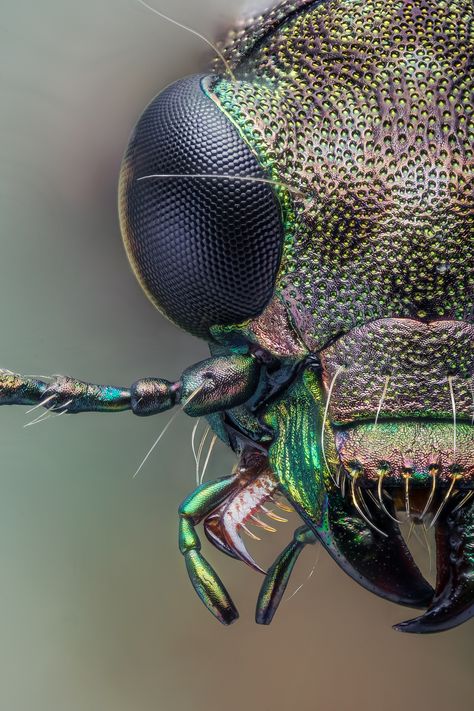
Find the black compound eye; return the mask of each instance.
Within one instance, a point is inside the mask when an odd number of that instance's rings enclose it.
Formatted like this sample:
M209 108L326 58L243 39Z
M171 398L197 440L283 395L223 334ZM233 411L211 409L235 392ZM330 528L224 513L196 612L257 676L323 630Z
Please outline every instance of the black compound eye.
M167 317L191 333L206 338L212 325L229 325L259 315L271 298L281 254L283 231L281 212L273 187L268 184L221 178L140 178L151 175L229 175L265 178L257 159L231 122L203 90L203 76L193 76L177 82L166 89L150 103L136 125L122 164L119 193L122 234L132 266L148 296Z

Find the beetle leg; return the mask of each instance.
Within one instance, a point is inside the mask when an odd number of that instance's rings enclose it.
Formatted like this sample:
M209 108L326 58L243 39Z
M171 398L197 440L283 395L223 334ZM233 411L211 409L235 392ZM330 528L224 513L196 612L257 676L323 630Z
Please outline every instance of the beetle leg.
M295 564L303 548L308 544L314 544L318 542L316 535L308 527L303 525L294 532L293 539L277 558L267 572L259 594L256 609L256 622L260 624L269 625L282 599Z
M210 612L221 622L226 625L233 623L238 617L238 612L226 589L217 574L201 553L201 544L195 529L196 525L229 497L239 485L239 477L234 475L203 484L185 499L179 508L179 548L185 559L187 569L192 585L200 598Z

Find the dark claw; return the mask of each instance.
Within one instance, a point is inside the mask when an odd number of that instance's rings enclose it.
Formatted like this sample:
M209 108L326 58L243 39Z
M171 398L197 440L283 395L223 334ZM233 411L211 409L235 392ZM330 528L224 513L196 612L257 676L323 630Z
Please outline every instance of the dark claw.
M398 525L372 504L370 510L374 524L388 535L384 537L372 529L360 516L351 503L343 498L338 490L333 490L328 495L327 527L321 526L317 530L320 539L330 554L346 573L365 588L379 596L402 605L417 608L423 608L430 604L433 598L434 592L430 584L423 578L410 553L402 536Z
M461 624L474 616L474 505L449 513L438 521L436 528L437 560L437 580L435 596L430 606L423 616L395 625L394 630L410 633L434 633L450 629Z

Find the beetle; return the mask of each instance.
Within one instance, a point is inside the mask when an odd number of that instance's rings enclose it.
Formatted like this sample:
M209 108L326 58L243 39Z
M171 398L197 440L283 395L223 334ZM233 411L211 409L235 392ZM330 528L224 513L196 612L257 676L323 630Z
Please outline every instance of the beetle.
M57 413L130 411L146 417L180 406L190 417L205 417L216 436L236 452L237 463L231 475L199 485L179 507L179 543L193 587L207 608L225 625L234 622L239 614L221 579L202 554L196 526L202 522L206 536L219 550L265 574L255 610L258 624L271 623L300 552L307 545L319 543L355 581L382 598L426 611L419 617L395 626L400 631L420 633L446 631L474 615L474 451L473 447L474 143L474 12L471 0L286 0L230 31L211 73L186 77L166 88L146 107L133 132L122 163L119 185L120 226L130 263L147 296L170 321L209 343L211 357L185 370L176 382L154 377L141 379L128 388L89 384L63 375L47 380L1 371L0 403L44 407ZM283 518L270 504L297 512L302 520L291 541L266 572L257 565L242 542L241 533L256 536L248 526L271 527L263 517ZM398 526L402 517L436 530L437 579L434 591L416 565Z

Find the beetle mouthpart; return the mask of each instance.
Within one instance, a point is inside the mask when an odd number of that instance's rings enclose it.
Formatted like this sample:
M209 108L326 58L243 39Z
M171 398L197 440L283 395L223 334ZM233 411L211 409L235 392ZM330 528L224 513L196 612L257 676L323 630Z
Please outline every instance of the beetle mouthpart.
M246 563L258 572L265 573L248 552L241 536L242 532L254 540L262 540L247 526L251 525L269 533L276 533L276 528L265 521L264 516L268 517L272 522L287 522L285 519L263 505L271 499L277 488L277 482L268 472L264 472L241 489L233 497L205 520L205 529L208 539L221 550L229 555Z
M434 633L450 629L461 624L474 616L474 560L472 554L474 543L474 504L467 505L467 496L448 513L440 515L436 526L437 566L437 579L435 595L427 611L421 616L394 626L395 630L411 633Z
M328 493L327 516L327 524L317 529L320 540L333 558L346 573L365 588L379 596L393 602L411 607L425 608L433 600L434 591L419 570L404 540L394 515L393 505L391 501L387 503L391 516L386 516L385 512L379 507L376 499L367 501L371 517L377 527L383 528L388 535L384 536L369 526L349 499L343 497L340 491L334 489Z
M338 457L345 470L349 471L352 461L357 460L364 471L364 481L377 483L383 466L387 469L384 486L395 486L406 487L407 483L411 494L412 488L422 484L427 487L431 487L433 474L435 472L438 484L450 484L452 474L459 470L465 482L474 481L474 427L469 423L456 423L456 451L453 445L454 432L453 423L443 422L401 419L397 421L380 423L376 426L371 423L356 424L351 427L335 427L335 441Z
M377 426L389 420L427 418L453 423L453 414L458 422L470 423L472 418L472 404L471 383L474 372L474 324L458 320L422 322L407 318L387 318L370 321L349 331L328 345L320 353L323 383L327 393L336 374L344 366L334 385L329 412L329 419L342 425L371 421Z

